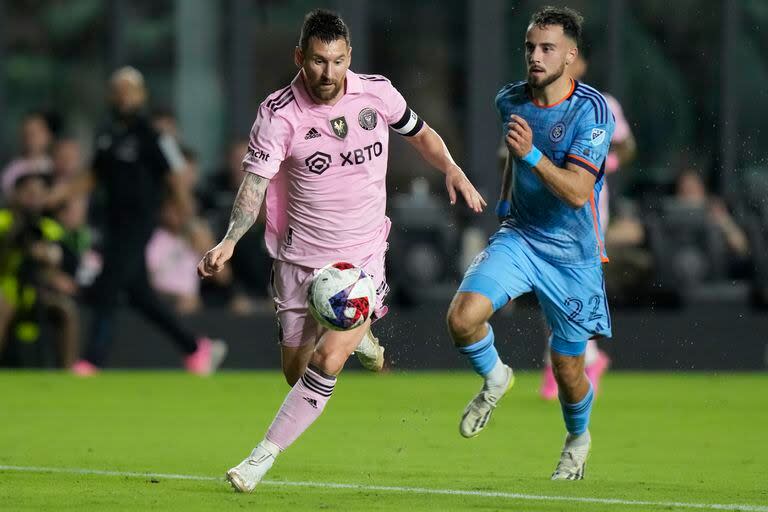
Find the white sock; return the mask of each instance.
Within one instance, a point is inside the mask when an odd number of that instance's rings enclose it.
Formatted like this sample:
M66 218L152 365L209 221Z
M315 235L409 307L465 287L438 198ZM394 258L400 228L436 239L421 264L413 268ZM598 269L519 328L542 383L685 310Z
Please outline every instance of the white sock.
M502 361L497 356L497 360L492 370L485 377L486 386L489 388L495 388L502 387L507 381L507 373L506 368Z
M266 439L263 439L254 449L251 454L251 457L258 457L260 451L265 451L271 455L276 458L280 453L280 449L277 445Z
M574 435L569 433L566 438L566 445L571 448L577 448L587 444L589 444L591 436L588 430L583 433L578 435Z

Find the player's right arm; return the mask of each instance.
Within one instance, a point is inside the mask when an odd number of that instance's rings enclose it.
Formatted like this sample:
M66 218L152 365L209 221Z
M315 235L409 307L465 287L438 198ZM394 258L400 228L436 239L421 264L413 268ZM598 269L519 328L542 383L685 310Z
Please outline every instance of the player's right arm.
M274 110L269 105L267 101L261 105L251 132L248 150L243 160L244 176L234 202L227 231L223 239L214 247L206 253L198 265L198 273L200 277L208 277L224 268L225 263L232 257L236 244L257 220L271 179L279 170L281 163L285 158L292 133L292 129L284 119L276 115Z
M232 256L236 244L257 220L270 180L252 173L246 173L238 191L231 213L228 229L222 241L205 254L198 266L198 274L202 277L208 277L222 270L225 264Z

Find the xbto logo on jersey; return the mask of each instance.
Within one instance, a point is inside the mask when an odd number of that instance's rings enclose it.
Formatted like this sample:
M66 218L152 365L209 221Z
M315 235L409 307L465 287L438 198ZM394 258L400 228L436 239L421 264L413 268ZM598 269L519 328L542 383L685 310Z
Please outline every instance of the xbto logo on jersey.
M376 142L376 143L344 153L340 153L342 160L342 166L360 164L373 159L371 158L381 156L383 152L383 146L381 142Z
M305 161L305 163L310 171L319 175L326 171L329 167L331 163L332 159L331 155L318 151L309 156Z

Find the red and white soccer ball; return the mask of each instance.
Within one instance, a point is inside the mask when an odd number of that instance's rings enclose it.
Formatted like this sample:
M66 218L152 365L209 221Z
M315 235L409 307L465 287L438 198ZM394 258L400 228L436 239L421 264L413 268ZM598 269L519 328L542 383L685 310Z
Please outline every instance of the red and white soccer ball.
M343 262L338 262L325 266L316 272L310 285L308 295L309 309L315 319L323 326L333 330L342 331L353 329L361 325L370 318L375 306L376 296L375 286L371 278L361 269L351 264Z

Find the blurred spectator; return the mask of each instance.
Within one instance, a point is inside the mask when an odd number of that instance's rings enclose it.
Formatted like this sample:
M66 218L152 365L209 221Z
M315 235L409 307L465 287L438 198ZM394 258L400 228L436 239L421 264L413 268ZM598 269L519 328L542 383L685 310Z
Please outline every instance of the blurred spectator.
M110 82L111 117L96 137L96 150L91 171L72 183L67 194L61 194L62 200L99 185L105 199L103 268L87 295L93 310L93 321L85 356L72 369L79 375L92 375L106 362L113 336L115 316L121 297L125 294L133 308L165 332L184 355L183 362L190 372L207 375L218 367L226 353L226 344L197 335L183 326L151 288L147 274L145 253L147 245L157 224L157 216L165 196L169 193L185 216L191 209L191 203L181 175L186 164L174 138L155 131L145 113L147 93L143 76L136 68L124 67L113 73Z
M645 226L640 217L636 203L618 197L615 203L615 213L610 224L605 231L605 243L611 262L604 266L607 293L615 304L637 305L646 298L659 293L653 289L655 263L653 255L650 249Z
M63 138L58 140L53 144L52 155L52 168L53 178L55 183L66 182L71 180L83 171L83 158L81 145L75 138Z
M240 139L229 144L225 164L212 175L200 193L201 207L204 214L213 216L217 223L221 223L220 217L227 217L222 221L228 224L230 209L238 190L243 177L242 160L248 149L249 140L245 139Z
M212 175L200 193L200 201L204 217L209 221L216 237L221 237L226 232L232 205L243 178L242 161L248 149L248 140L236 140L230 144L227 154L227 158L222 168ZM263 211L255 225L241 239L231 261L235 282L243 286L247 293L259 297L266 297L269 272L271 262L264 246L264 218Z
M51 161L49 153L53 137L53 133L47 117L42 113L34 112L25 116L20 127L20 136L21 150L19 156L10 161L3 170L0 182L4 196L7 200L12 192L13 186L19 176L33 173L40 174L51 172Z
M70 295L73 290L60 282L62 255L61 241L64 231L55 221L42 215L47 194L47 173L29 172L15 177L10 196L10 210L0 210L0 353L8 338L29 343L39 341L41 330L41 320L47 316L54 323L59 364L64 367L71 367L76 357L79 338L79 318L77 308Z
M34 112L29 114L23 119L21 127L21 143L22 147L20 156L27 158L35 158L48 157L50 149L54 136L51 125L47 116L40 112Z
M181 314L190 314L201 308L200 281L196 274L196 267L201 255L197 250L196 252L185 235L197 228L192 226L193 219L185 220L172 201L166 200L161 210L160 225L155 231L147 246L146 257L150 282L155 290L172 300L175 310Z
M750 250L748 240L744 231L732 217L725 203L721 198L709 194L703 179L695 169L684 169L679 175L676 181L676 198L682 204L691 208L700 208L706 211L708 220L716 227L724 239L728 250L728 264L730 277L737 278L745 277L749 272L750 264L749 260Z
M63 250L62 269L69 281L68 287L73 294L78 292L80 288L91 285L101 270L101 257L92 250L93 240L92 231L87 221L89 203L87 198L83 196L74 198L62 204L55 212L55 218L65 231L60 242Z
M169 198L164 201L161 211L160 225L155 231L147 247L147 265L151 283L156 290L171 300L177 312L181 314L188 314L199 310L202 305L202 299L200 293L200 280L197 276L196 267L200 259L211 245L215 244L214 237L206 222L194 214L185 215L174 201ZM248 298L235 290L231 269L228 265L215 279L210 280L211 284L228 303L234 313L245 314L252 312L252 306ZM187 147L182 150L187 162L183 175L182 183L191 192L197 184L199 173L197 155Z
M160 107L153 110L151 116L152 127L159 133L169 135L178 141L179 139L178 121L174 113L170 108L164 107Z

